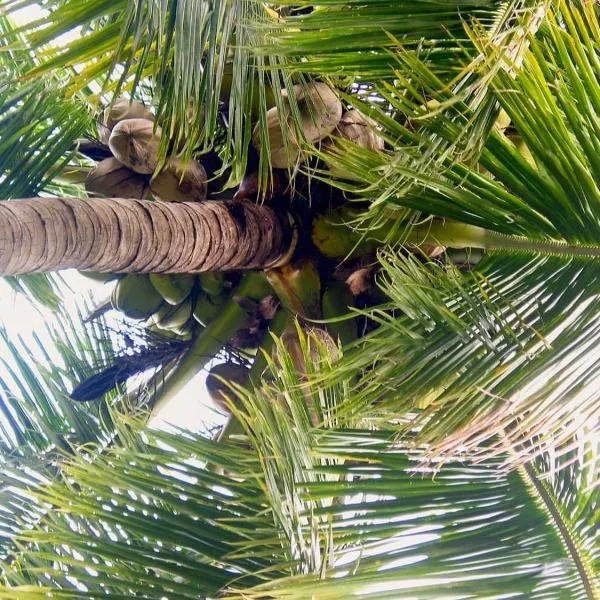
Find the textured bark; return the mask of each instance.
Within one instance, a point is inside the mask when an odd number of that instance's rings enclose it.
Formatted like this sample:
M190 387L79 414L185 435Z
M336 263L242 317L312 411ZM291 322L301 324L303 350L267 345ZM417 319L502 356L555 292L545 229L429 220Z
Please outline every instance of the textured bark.
M71 268L103 272L149 272L164 273L197 272L214 270L264 269L284 262L293 245L295 233L287 215L282 218L269 208L246 202L241 203L212 201L174 203L115 198L91 200L74 198L34 198L22 200L0 202L0 274L6 275Z

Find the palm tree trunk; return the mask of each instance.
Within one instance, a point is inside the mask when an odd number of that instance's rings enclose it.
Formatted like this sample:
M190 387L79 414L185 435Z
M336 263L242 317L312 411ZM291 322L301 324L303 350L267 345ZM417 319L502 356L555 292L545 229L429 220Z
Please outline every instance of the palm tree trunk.
M247 202L227 202L213 201L174 203L115 198L89 200L76 198L32 198L21 200L0 202L0 274L4 275L57 270L69 268L103 272L145 272L168 273L268 268L284 263L294 249L296 231L289 217L277 215L272 209Z

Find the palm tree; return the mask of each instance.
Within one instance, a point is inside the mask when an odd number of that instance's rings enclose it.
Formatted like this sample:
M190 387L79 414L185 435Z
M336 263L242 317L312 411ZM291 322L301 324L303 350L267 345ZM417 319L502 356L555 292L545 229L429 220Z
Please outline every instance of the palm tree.
M30 530L22 526L4 581L8 598L47 593L81 598L98 596L286 598L370 596L471 597L593 598L598 595L598 393L594 382L598 370L597 219L598 19L592 3L515 0L508 2L413 2L399 7L383 0L331 0L317 9L298 11L258 2L199 4L174 2L165 13L152 4L60 3L49 26L28 36L39 47L71 25L86 25L86 36L63 51L51 48L20 76L50 74L79 62L65 89L89 103L89 85L103 74L110 89L137 85L139 97L154 93L165 137L164 158L176 147L187 157L221 139L220 153L234 183L245 173L251 130L244 116L258 91L260 139L268 139L267 85L271 84L278 110L283 109L281 87L318 75L338 87L346 105L363 113L387 144L383 152L341 139L315 146L306 141L308 174L353 201L319 210L310 231L299 214L300 252L319 252L319 266L346 256L363 268L375 252L385 304L356 311L329 326L360 322L363 336L336 349L298 331L303 361L286 349L286 337L262 360L252 391L233 385L231 408L243 426L246 445L151 433L124 419L124 441L107 451L90 446L63 462L55 482L17 486L29 512L50 508ZM284 305L307 316L334 285L307 262L267 271ZM233 335L243 310L233 299L255 288L245 280L194 342L182 365L198 367ZM32 227L10 218L3 240L27 240L51 230L51 205L67 224L75 200L24 201ZM406 252L405 248L426 243L458 248L484 248L487 256L471 271ZM222 127L219 91L231 49L233 66L227 126ZM263 209L285 226L298 203ZM42 190L71 140L31 184ZM138 270L147 258L126 247L118 260ZM47 250L32 259L16 247L9 264L30 263L38 269ZM58 255L88 258L73 236ZM115 202L124 212L151 214L142 201ZM259 181L267 182L270 152L260 152ZM291 140L297 140L302 128L290 109ZM265 267L288 249L275 245ZM223 204L222 219L232 220L231 205ZM128 219L115 217L116 231L124 230ZM114 45L116 54L104 57L101 49ZM180 367L177 382L190 373ZM12 100L21 112L28 104ZM202 203L193 212L212 210Z
M174 203L128 199L110 198L97 202L76 198L39 198L0 204L5 211L0 236L7 241L2 256L1 274L16 274L69 268L105 272L140 273L191 273L209 270L264 269L276 267L285 256L290 256L294 239L292 225L285 215L281 219L271 208L257 206L253 203L203 202Z

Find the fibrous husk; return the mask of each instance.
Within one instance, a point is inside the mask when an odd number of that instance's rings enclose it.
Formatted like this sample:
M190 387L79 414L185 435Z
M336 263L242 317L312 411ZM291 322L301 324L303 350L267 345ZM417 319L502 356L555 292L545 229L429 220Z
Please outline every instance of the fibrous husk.
M85 183L85 187L88 192L92 192L108 197L134 198L142 199L147 197L149 189L147 178L140 174L133 171L122 164L116 159L111 157L103 160L88 174Z
M114 127L109 139L109 146L116 159L134 171L144 174L152 174L157 166L157 160L161 131L159 127L154 130L154 122L148 119L136 118L119 121Z
M137 118L141 118L149 120L153 120L154 118L151 112L144 106L137 102L133 102L127 99L120 99L104 110L98 122L98 132L101 140L104 144L108 144L111 132L116 124L123 120Z
M242 365L229 362L218 364L212 367L206 380L206 384L207 390L211 399L223 413L229 413L230 409L227 400L229 398L235 402L236 398L235 392L228 386L226 382L241 386L245 386L248 382L249 378L249 369Z
M259 199L262 201L268 202L278 195L286 192L287 180L281 171L272 170L265 186L263 189L259 189L259 181L258 172L254 171L246 175L242 180L236 192L232 198L237 201Z
M334 135L347 139L364 148L376 151L380 151L384 149L384 140L376 134L368 120L365 116L356 109L352 109L344 114L341 119L334 132Z
M363 293L370 291L374 286L374 267L363 267L352 272L347 278L345 283L347 284L353 296L357 296Z
M206 199L207 195L207 186L208 178L205 170L201 163L195 160L192 160L185 164L180 159L172 159L164 170L163 170L152 179L150 186L153 195L160 200L176 202L191 201L202 201Z
M289 168L296 164L300 159L300 148L291 138L288 130L286 129L288 139L284 140L284 135L280 121L278 110L274 107L268 111L266 116L269 141L270 164L274 168ZM262 144L258 122L254 129L252 139L254 147L260 152Z
M373 126L365 116L356 109L352 109L344 114L333 133L333 135L350 141L363 148L375 151L382 151L384 148L384 140L373 130ZM342 177L346 174L344 171L336 167L332 160L328 160L326 152L324 160L332 174ZM322 144L322 151L336 144L333 138L329 138Z
M302 124L303 137L307 142L312 143L319 141L332 132L338 124L342 115L342 105L336 94L327 84L319 82L311 82L306 85L297 85L292 89L297 102ZM277 106L267 110L267 126L269 134L269 147L271 159L271 165L276 168L289 168L301 159L300 146L302 140L298 139L297 133L291 125L291 110L288 98L290 92L283 90L284 114L280 115ZM259 124L256 124L253 134L253 145L260 152L261 146ZM287 140L284 144L284 127Z
M302 129L307 142L313 143L320 140L334 131L342 116L342 104L334 91L325 83L312 81L307 86L297 85L293 87L302 119ZM293 141L299 142L295 138L295 133L292 128L290 132Z

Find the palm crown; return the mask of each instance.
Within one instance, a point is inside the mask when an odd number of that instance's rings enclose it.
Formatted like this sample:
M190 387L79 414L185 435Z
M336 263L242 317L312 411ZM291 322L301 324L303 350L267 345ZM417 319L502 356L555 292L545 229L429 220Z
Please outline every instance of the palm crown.
M266 295L275 292L283 307L261 320L282 338L266 335L249 374L250 383L231 381L228 404L244 434L213 442L181 431L178 435L147 431L125 397L110 394L95 404L88 424L56 385L35 386L61 374L35 371L21 359L13 374L22 398L1 404L9 434L5 439L6 561L3 596L119 597L188 598L223 596L236 598L467 597L595 598L598 593L598 393L596 389L598 218L597 151L599 22L594 4L551 1L471 2L330 0L300 9L292 2L111 3L63 1L46 20L19 31L2 15L4 86L0 87L2 197L39 199L2 205L7 273L38 269L49 250L30 260L34 245L53 246L50 211L55 203L64 225L78 211L81 175L91 167L75 140L91 133L99 83L105 98L123 91L153 104L162 132L155 166L158 173L173 158L216 161L212 175L221 188L236 187L249 170L257 173L251 199L231 204L227 192L213 190L220 208L115 200L80 201L115 214L120 245L127 244L124 214L147 215L152 223L192 220L196 248L224 245L226 226L238 242L268 217L283 243L250 265L261 272L223 275L219 281L192 277L190 309L176 334L192 340L157 392L162 403L240 331ZM308 121L301 94L318 79L337 91L347 114L353 108L385 147L336 136L314 138L319 103L308 103ZM352 294L338 285L344 263L356 271L376 262L380 290L369 290L346 317ZM56 306L57 280L39 274L14 278L12 285ZM190 315L201 298L221 305L196 325ZM169 257L160 272L205 270L190 258L180 263ZM52 43L61 33L81 25L83 35L63 48ZM271 172L276 150L293 159L286 174ZM474 270L463 268L472 248L486 251ZM432 245L448 248L447 259L428 259ZM16 205L43 225L21 225ZM150 262L131 250L130 271ZM329 336L307 325L326 316ZM274 191L275 176L281 179L292 200ZM56 433L60 427L78 426L76 437ZM63 251L73 267L77 241ZM294 312L301 319L296 331L288 319ZM76 361L65 343L66 363Z

